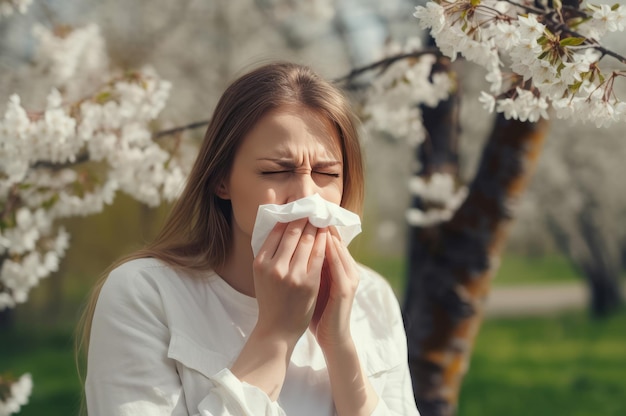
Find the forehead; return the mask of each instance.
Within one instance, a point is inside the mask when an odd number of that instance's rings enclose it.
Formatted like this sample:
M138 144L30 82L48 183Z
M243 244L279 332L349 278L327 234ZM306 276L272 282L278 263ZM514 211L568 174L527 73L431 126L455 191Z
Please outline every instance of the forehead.
M333 157L341 159L341 143L337 128L331 121L320 112L301 106L280 107L264 115L244 137L239 151L266 152L272 152L277 156L287 157L301 154L302 152L313 153L322 157Z

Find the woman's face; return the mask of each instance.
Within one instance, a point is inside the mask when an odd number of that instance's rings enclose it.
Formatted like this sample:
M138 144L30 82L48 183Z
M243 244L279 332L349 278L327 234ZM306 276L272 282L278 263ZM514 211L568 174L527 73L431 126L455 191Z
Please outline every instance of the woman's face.
M293 108L280 108L264 116L244 138L235 156L229 178L221 187L218 193L220 197L231 201L233 212L233 228L235 240L244 241L250 240L258 208L261 204L285 204L316 193L330 202L341 204L343 189L343 161L338 134L330 122L320 115L301 106Z

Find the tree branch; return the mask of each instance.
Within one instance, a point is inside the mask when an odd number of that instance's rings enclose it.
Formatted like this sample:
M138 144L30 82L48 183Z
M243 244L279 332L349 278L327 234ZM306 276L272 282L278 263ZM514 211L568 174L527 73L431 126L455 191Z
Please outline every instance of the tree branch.
M180 126L165 130L162 130L154 133L153 136L154 139L158 139L170 135L174 135L180 133L184 131L203 127L209 124L210 120L203 120L201 121L193 122L186 125Z
M344 82L348 83L358 76L366 72L382 67L385 69L397 61L409 58L418 58L428 54L441 55L441 52L435 48L422 49L424 50L407 53L403 53L388 57L362 67L354 69L346 75L332 81L338 84Z

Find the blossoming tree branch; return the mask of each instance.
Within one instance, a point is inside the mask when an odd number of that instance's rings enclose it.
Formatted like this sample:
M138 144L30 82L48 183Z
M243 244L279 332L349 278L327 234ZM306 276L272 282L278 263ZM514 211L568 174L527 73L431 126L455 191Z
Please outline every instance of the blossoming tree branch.
M612 5L587 3L579 7L577 0L568 3L555 0L550 7L540 2L523 1L467 0L452 1L443 0L428 2L425 7L417 7L414 15L418 18L422 28L430 30L430 34L443 54L453 59L460 53L465 59L483 66L487 71L486 79L490 84L490 92L482 92L480 100L488 110L502 112L508 118L535 121L540 117L548 118L548 108L552 106L558 118L576 118L582 121L591 121L600 126L607 126L616 121L626 119L626 103L614 94L614 82L625 77L626 58L602 46L601 39L607 32L623 31L626 24L626 8L618 4ZM619 66L605 68L601 66L605 58L612 58Z
M153 132L155 122L169 95L170 85L149 68L136 71L117 72L109 68L103 40L96 25L77 29L60 28L51 31L39 26L34 29L40 44L36 59L52 76L55 86L48 95L45 108L37 111L24 109L18 95L14 94L8 100L4 116L0 121L0 311L27 301L29 292L43 278L56 271L69 243L69 235L56 221L68 217L89 215L102 211L105 206L112 203L117 192L122 191L151 206L175 199L185 176L187 163L180 159L180 135L166 143ZM19 392L30 386L30 375L25 375L17 381L0 375L0 414L9 414L17 411L28 395ZM87 96L77 96L81 91L91 91Z

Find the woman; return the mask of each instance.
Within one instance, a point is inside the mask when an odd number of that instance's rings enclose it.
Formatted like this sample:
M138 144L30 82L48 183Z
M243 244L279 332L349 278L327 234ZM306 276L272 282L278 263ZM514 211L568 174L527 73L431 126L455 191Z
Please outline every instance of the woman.
M85 391L90 416L111 415L417 415L406 359L406 341L397 301L387 283L375 273L355 263L333 227L318 229L304 219L275 226L254 258L250 243L259 204L286 204L314 194L354 212L360 212L363 196L363 172L356 124L346 99L332 86L305 67L287 63L265 65L239 78L225 91L218 104L186 186L157 239L146 248L120 262L96 290L84 319L89 353ZM317 302L321 281L328 282L328 300Z

